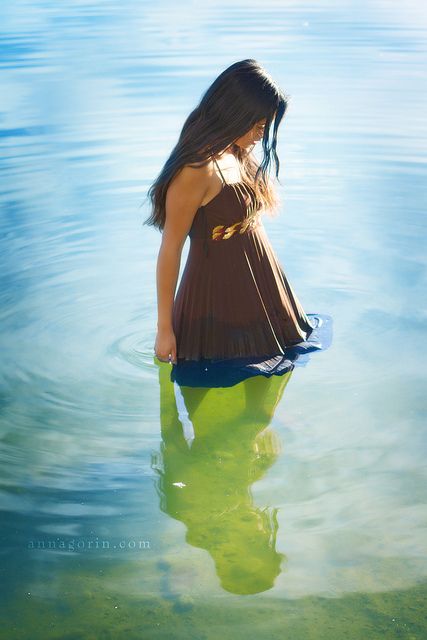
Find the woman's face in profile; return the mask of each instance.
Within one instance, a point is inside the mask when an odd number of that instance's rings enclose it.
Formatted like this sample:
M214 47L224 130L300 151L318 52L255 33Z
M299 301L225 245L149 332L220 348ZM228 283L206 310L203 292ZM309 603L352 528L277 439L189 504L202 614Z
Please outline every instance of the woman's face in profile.
M259 141L261 140L264 134L264 130L266 121L266 118L259 121L245 134L236 140L235 143L239 146L245 148L249 148L255 145Z

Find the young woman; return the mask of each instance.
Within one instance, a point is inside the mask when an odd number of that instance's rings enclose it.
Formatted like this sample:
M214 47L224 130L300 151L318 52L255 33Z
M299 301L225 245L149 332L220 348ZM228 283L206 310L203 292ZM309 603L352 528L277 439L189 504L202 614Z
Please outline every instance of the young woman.
M157 265L158 322L154 351L159 360L172 363L172 379L189 386L231 386L250 376L280 374L290 370L299 353L321 348L315 329L322 324L322 315L306 315L273 251L262 223L261 212L276 213L279 199L266 173L274 157L278 178L279 160L276 151L277 131L287 107L287 98L262 66L255 60L247 59L231 65L217 77L185 122L178 141L157 179L148 191L153 211L145 223L156 226L163 234ZM188 235L190 239L189 253L177 293L174 299L183 245ZM252 152L255 144L262 141L264 155L259 166Z

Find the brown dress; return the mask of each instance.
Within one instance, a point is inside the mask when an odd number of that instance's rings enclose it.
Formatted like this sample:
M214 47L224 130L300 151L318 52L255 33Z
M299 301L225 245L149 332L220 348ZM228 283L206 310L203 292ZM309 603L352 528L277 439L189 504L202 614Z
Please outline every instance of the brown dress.
M223 183L221 191L206 204L198 209L189 232L190 242L189 253L173 305L173 327L176 339L178 370L173 372L172 379L179 380L179 368L190 362L206 365L221 361L231 365L246 365L277 356L286 357L288 347L306 342L318 324L319 316L308 317L289 283L269 241L261 219L260 204L256 201L254 191L242 182L227 183L216 162ZM267 375L265 371L251 369L255 373ZM203 371L209 371L204 365Z

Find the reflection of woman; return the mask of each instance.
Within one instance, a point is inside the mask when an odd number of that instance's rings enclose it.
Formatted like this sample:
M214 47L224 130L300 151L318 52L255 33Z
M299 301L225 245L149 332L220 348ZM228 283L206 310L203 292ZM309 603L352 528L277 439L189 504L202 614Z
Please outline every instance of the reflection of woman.
M173 362L175 379L181 384L196 386L230 386L248 376L282 374L293 368L285 349L305 342L322 320L319 315L307 316L287 279L267 237L261 218L262 210L273 212L279 203L266 171L274 157L278 177L279 161L276 151L277 131L287 107L286 97L267 72L254 60L248 59L234 64L221 73L186 120L177 144L149 192L154 210L146 221L163 231L157 266L158 319L154 352L160 360ZM218 360L239 372L221 384L208 376L218 365ZM187 262L175 301L174 297L183 245L188 234L191 241ZM264 159L259 166L252 152L254 145L262 139ZM271 357L284 356L280 368L276 359L271 366Z
M275 508L254 506L250 486L262 477L276 459L279 451L279 442L274 431L267 428L291 374L266 378L258 375L230 389L199 389L174 385L170 381L168 364L159 363L161 397L161 455L151 463L159 474L158 487L162 510L187 526L186 542L194 546L207 550L212 557L223 588L231 593L242 594L257 593L271 588L280 570L284 556L276 551L277 518ZM181 420L183 411L175 394L180 394L193 429L193 437L186 440Z

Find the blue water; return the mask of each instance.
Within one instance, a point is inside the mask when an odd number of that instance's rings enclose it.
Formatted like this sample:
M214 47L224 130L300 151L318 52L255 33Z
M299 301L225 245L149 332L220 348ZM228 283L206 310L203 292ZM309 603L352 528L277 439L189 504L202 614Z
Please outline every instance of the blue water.
M1 351L1 492L3 621L1 639L141 638L324 639L426 638L427 630L423 610L427 589L425 382L425 250L427 94L426 10L422 3L385 0L300 3L290 1L190 3L27 1L2 3L0 57ZM168 379L170 364L158 365L152 356L156 325L155 268L161 234L142 224L149 212L146 193L176 141L185 118L214 78L229 64L248 57L259 59L292 100L279 132L281 213L263 221L274 249L306 313L327 313L335 320L332 346L293 372L267 381L252 379L231 390L180 391Z

